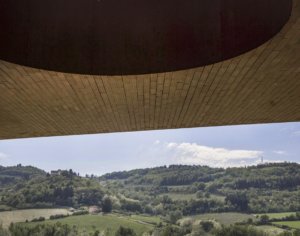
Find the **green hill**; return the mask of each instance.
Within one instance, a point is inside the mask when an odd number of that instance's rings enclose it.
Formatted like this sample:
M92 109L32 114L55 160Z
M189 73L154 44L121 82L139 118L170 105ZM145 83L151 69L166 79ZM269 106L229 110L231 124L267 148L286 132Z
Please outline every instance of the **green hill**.
M125 213L142 213L168 216L179 212L184 215L223 212L231 212L258 213L300 211L300 165L295 163L278 163L239 168L213 168L205 166L197 166L175 165L110 173L99 177L81 177L71 170L54 172L50 174L42 170L30 166L0 167L0 209L9 207L18 209L31 208L44 208L64 206L75 207L97 205L101 207L105 195L109 196L114 210Z
M211 212L223 212L230 211L263 213L270 212L300 211L300 165L295 163L276 163L240 168L212 168L205 166L196 166L174 165L155 168L143 169L110 173L99 178L109 189L117 194L121 194L127 198L139 201L142 207L145 203L148 207L143 210L153 212L168 211L174 211L178 210L187 215ZM138 206L134 210L140 210Z
M34 222L13 224L8 230L0 227L0 234L4 231L8 235L33 235L32 232L39 232L41 236L46 232L66 232L62 235L80 235L81 233L95 235L102 233L106 235L122 235L117 232L131 232L131 235L143 235L144 232L153 231L154 235L182 236L191 233L191 235L235 235L235 233L228 234L224 232L242 232L242 235L264 235L271 230L275 236L281 232L285 235L298 235L296 228L299 218L294 216L300 209L300 165L295 163L278 163L239 168L213 168L202 166L175 165L110 173L99 177L93 175L84 177L79 176L71 170L60 170L49 173L31 166L0 167L0 210L33 208L30 212L36 214L36 208L52 208L51 210L63 210L53 208L69 207L76 208L74 216L66 217L59 214L52 216L53 219L44 221L43 215L34 218ZM277 219L279 226L286 229L278 229L275 222L267 220L268 216L255 217L255 215L280 212L285 216L289 211L294 215ZM93 206L89 209L103 210L112 214L90 214L86 211L77 211L77 208ZM9 214L2 212L2 217ZM264 231L260 233L257 229ZM12 211L16 213L21 211Z
M0 179L2 179L0 189L0 204L5 209L8 207L19 209L32 208L45 208L61 206L79 207L81 205L101 205L101 203L104 193L98 181L78 176L78 175L71 170L67 171L60 171L59 174L50 174L36 168L29 166L23 166L19 165L14 167L0 167Z
M23 182L35 177L44 176L46 175L46 172L37 168L31 166L27 166L17 165L18 166L6 167L0 166L0 190L8 186Z

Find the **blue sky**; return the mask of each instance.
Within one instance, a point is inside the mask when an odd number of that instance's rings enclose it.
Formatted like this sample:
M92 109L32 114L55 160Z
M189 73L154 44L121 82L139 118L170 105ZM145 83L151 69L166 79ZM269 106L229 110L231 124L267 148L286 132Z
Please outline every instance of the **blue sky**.
M24 165L32 165L48 171L55 169L72 169L84 175L93 173L98 175L114 171L174 164L197 164L222 167L251 165L259 163L262 156L266 162L288 161L293 162L300 162L300 122L294 123L231 126L200 128L122 133L120 133L41 138L8 140L0 140L0 165L7 166L20 163Z

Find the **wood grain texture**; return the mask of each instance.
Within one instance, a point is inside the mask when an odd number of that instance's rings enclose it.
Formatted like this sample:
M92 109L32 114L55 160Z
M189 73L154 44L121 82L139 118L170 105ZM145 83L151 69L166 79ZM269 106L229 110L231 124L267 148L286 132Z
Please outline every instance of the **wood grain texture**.
M97 76L62 73L36 69L0 61L0 139L83 134L178 128L279 122L300 121L300 0L294 0L291 18L281 31L273 38L258 48L237 57L207 66L173 72L125 76Z

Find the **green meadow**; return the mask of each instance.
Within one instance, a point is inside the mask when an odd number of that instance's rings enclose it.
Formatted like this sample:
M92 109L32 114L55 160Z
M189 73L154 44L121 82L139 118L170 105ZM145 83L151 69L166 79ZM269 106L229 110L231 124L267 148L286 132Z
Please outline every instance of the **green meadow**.
M250 214L236 213L208 213L206 214L201 214L190 217L191 218L197 220L213 220L225 225L229 225L240 222L245 221L246 221L249 219L255 220L255 218L254 216Z
M137 235L141 235L146 232L150 231L155 226L142 220L147 218L145 217L130 217L118 215L110 214L105 215L92 215L72 216L61 219L55 220L48 220L41 223L52 224L58 222L72 226L74 225L78 227L80 233L91 233L98 229L102 233L108 236L113 236L116 232L120 226L132 228L137 234ZM32 222L30 223L24 223L28 226L33 226L42 222ZM153 217L148 220L153 220Z
M66 215L70 213L67 209L28 209L26 210L20 210L8 211L0 212L0 222L4 227L8 227L10 223L25 222L26 220L29 221L33 220L35 218L41 217L45 217L47 220L51 215L62 214Z
M275 222L272 224L276 225L281 226L286 226L290 228L296 229L300 229L300 221L283 221L279 222Z

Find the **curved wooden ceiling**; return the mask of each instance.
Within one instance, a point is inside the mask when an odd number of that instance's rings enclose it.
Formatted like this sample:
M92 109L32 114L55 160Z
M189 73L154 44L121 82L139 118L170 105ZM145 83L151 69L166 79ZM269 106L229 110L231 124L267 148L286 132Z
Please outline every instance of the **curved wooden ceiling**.
M292 14L288 22L278 34L270 40L255 49L234 58L201 67L171 72L140 75L112 76L70 74L31 68L3 61L0 61L0 139L96 133L130 131L210 126L264 123L277 122L300 121L300 0L294 0ZM1 29L1 35L6 34Z

